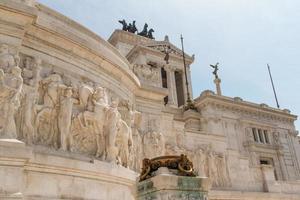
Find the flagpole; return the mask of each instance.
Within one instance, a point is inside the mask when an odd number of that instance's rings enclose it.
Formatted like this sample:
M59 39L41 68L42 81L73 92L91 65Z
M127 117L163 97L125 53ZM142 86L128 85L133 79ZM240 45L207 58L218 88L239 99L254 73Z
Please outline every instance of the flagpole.
M267 64L269 74L272 86L273 91L275 98L278 110L280 108L277 97L274 85L271 73L269 64Z
M194 110L196 109L194 105L191 100L189 89L188 85L189 86L188 80L186 67L185 56L183 43L183 39L182 34L180 38L181 40L182 51L183 57L183 63L184 67L185 81L186 85L187 97L187 102L186 100L187 105L185 106L185 110L194 109Z

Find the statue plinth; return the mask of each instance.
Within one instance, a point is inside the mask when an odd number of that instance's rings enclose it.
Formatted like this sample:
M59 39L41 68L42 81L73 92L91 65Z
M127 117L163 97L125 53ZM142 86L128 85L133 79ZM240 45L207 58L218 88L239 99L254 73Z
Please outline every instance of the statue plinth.
M156 199L165 199L180 200L185 199L204 200L208 200L208 191L211 186L210 182L208 178L196 177L180 176L166 173L165 170L169 170L167 168L163 168L164 173L158 173L154 176L150 178L140 182L137 185L137 200Z
M140 181L137 185L137 200L156 199L169 199L178 200L185 199L206 200L208 199L207 195L209 190L211 186L210 180L206 177L196 177L193 167L193 163L187 158L187 156L183 154L179 156L163 156L151 159L144 158L143 163L143 167L140 178Z
M214 82L216 85L216 91L217 95L222 95L220 83L221 83L221 79L217 78L216 79L215 77Z

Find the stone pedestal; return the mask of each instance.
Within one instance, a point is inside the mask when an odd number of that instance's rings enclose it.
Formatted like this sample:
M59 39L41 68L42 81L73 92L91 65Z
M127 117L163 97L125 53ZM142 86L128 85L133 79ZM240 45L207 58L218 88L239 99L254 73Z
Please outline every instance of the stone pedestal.
M185 111L183 115L185 123L185 127L187 130L194 131L199 131L201 129L200 124L200 117L201 119L200 113L194 110L188 109L190 110Z
M166 169L162 170L158 170L157 175L153 177L138 183L137 186L137 200L171 200L169 199L176 200L183 200L187 199L200 200L208 200L208 191L210 187L210 182L207 178L193 177L179 176L168 173L166 173Z
M214 82L216 85L216 91L217 95L222 95L220 83L221 83L221 79L217 78L214 80Z

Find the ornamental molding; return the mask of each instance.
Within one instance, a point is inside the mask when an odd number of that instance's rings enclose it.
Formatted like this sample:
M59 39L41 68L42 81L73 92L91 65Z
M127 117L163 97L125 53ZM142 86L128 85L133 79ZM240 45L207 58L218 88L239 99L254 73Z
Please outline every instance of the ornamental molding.
M207 96L201 97L201 96L195 100L195 104L198 110L205 110L208 106L213 107L214 110L223 112L226 111L232 112L236 114L245 119L245 118L250 119L248 118L258 119L260 120L265 119L270 122L275 122L292 123L296 120L297 116L287 113L283 111L268 107L267 108L263 107L261 107L257 104L241 101L243 102L235 102L232 98L226 97L218 97L215 95L210 94Z
M146 46L139 45L135 45L128 53L126 56L127 60L131 63L133 63L135 58L142 54L142 55L147 57L147 54L156 56L160 58L162 59L157 59L156 62L161 66L167 66L167 65L163 59L164 58L166 54L163 52L157 49L148 47ZM173 60L172 64L175 63L175 64L180 71L181 70L183 69L182 61L182 57L171 53L170 56L170 60ZM194 61L190 59L186 59L187 63L187 69L189 69L189 65ZM177 65L177 63L180 63L178 66Z

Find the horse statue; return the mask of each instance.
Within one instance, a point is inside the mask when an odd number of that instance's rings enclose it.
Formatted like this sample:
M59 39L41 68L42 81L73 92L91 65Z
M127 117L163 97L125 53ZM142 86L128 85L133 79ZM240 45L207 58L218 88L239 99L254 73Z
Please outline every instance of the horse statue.
M148 32L147 35L147 37L151 39L156 39L154 38L152 33L155 31L151 28Z
M122 24L122 30L124 31L128 31L128 26L125 20L124 19L122 20L117 21Z
M128 32L134 33L138 31L137 30L135 23L137 21L134 20L132 24L129 24L128 28Z
M148 29L148 25L146 22L143 29L140 33L137 34L141 36L147 37Z

